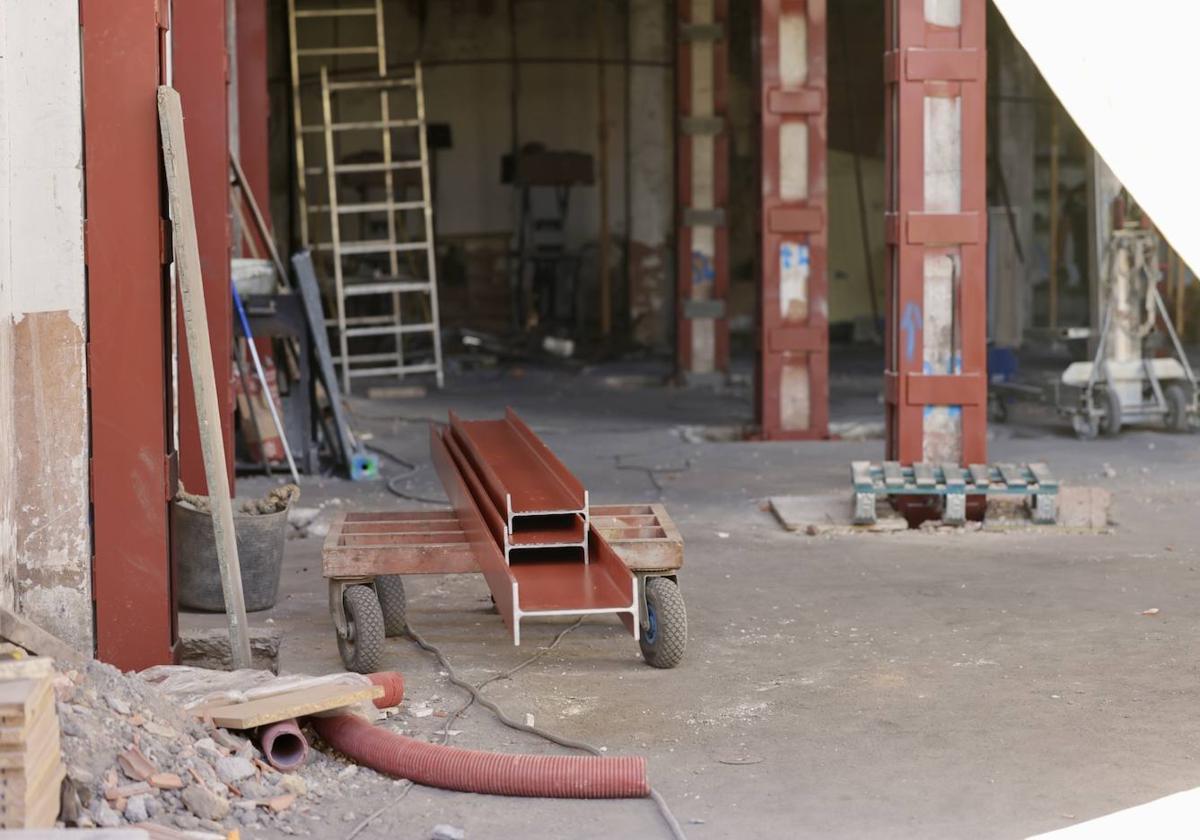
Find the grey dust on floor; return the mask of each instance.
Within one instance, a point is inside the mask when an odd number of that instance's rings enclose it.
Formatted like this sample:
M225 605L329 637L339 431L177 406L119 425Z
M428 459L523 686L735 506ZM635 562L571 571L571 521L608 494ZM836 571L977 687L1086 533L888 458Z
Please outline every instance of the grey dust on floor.
M590 620L536 664L486 690L511 715L618 752L647 755L652 782L668 800L690 837L1018 837L1045 831L1200 784L1200 766L1192 755L1200 727L1195 711L1198 565L1194 522L1200 512L1197 438L1135 428L1112 440L1079 442L1047 415L1027 415L990 431L991 460L1046 461L1067 485L1099 487L1112 494L1112 526L1097 534L1034 530L807 536L785 530L766 504L770 497L848 493L850 461L883 459L881 439L793 443L743 443L723 431L752 421L748 389L686 390L616 377L613 371L528 370L457 377L446 390L413 400L352 400L352 421L384 452L383 469L411 497L443 497L428 459L428 421L443 421L449 408L468 418L496 417L511 404L590 489L593 504L663 501L687 545L681 584L688 610L689 644L683 664L666 672L645 667L634 642L615 621ZM650 802L569 802L472 796L416 787L359 836L424 837L439 823L463 828L468 838L667 836ZM320 520L336 510L429 509L429 504L391 495L381 484L306 477L300 504L316 511L307 536L289 541L279 603L250 621L282 630L282 670L322 673L340 669L320 567ZM521 648L513 649L478 575L409 580L410 619L474 683L513 666L552 638L561 624L529 624ZM389 724L429 739L464 699L427 655L403 638L389 640L385 665L405 673L408 700ZM390 784L363 776L312 820L315 835L334 837L392 797ZM453 745L502 751L557 752L533 737L505 729L485 710L473 706L454 725ZM878 404L856 383L845 400L834 399L833 417L865 424L878 418ZM219 627L220 617L185 615L184 627ZM240 480L245 495L262 491L264 479Z

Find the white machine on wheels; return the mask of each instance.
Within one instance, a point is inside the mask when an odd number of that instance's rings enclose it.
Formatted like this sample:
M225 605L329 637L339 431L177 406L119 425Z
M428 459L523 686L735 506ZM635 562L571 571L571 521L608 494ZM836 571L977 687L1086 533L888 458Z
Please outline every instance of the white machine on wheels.
M1080 391L1077 405L1060 405L1060 411L1070 417L1077 436L1089 440L1100 434L1115 436L1124 424L1152 419L1161 421L1172 431L1189 431L1194 427L1200 408L1196 379L1159 292L1158 239L1153 230L1128 227L1113 232L1107 251L1101 289L1105 297L1103 322L1093 361L1074 362L1062 373L1061 384ZM1161 326L1170 338L1175 357L1146 357L1145 342Z

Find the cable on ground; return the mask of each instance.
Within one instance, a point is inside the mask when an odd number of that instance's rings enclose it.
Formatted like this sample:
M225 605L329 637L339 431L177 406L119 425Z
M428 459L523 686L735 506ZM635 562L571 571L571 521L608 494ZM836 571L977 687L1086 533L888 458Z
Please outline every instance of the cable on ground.
M448 681L469 693L471 700L456 712L453 718L449 718L442 736L449 737L444 733L449 727L449 721L455 719L474 702L490 710L502 724L512 729L534 735L547 741L569 749L575 749L596 756L603 756L602 751L588 743L559 736L544 729L519 722L509 717L494 703L482 695L479 690L485 685L511 676L547 654L570 632L577 628L583 621L582 617L558 633L550 645L540 650L508 672L493 676L477 687L459 677L450 662L439 648L426 640L408 623L408 634L419 647L433 655L446 671ZM652 786L650 794L674 840L687 840L682 828L663 797Z

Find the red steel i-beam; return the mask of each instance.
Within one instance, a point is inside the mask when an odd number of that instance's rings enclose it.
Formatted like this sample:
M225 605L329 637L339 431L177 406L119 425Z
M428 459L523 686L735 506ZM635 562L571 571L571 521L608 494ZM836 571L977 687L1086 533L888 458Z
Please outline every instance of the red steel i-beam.
M172 662L177 637L169 555L169 499L175 495L171 434L167 249L169 245L162 186L156 89L163 79L168 3L164 0L81 0L88 332L94 592L97 657L126 671Z
M217 370L218 399L230 485L233 489L232 310L230 283L231 233L229 195L228 75L225 0L189 0L174 4L172 27L173 86L179 91L183 107L198 244L212 354ZM180 478L191 493L207 493L190 368L181 318L179 322L179 392Z
M760 255L761 272L757 380L757 412L763 438L769 439L811 439L828 437L828 339L826 161L827 155L826 0L761 0L759 23L759 93L761 182Z
M697 382L725 376L729 368L729 338L727 314L729 282L727 211L729 142L727 121L728 57L728 0L678 0L676 81L677 87L677 212L677 370L682 381Z
M268 228L272 230L269 183L269 121L267 0L237 0L236 10L237 78L237 98L239 157L250 188L259 204ZM250 239L256 246L257 253L266 258L269 252L256 226L251 221L249 230L243 231L243 256L251 256Z
M985 32L986 0L887 0L886 15L885 81L887 94L886 122L888 183L886 229L888 264L885 377L887 458L907 464L922 462L986 463L986 371Z

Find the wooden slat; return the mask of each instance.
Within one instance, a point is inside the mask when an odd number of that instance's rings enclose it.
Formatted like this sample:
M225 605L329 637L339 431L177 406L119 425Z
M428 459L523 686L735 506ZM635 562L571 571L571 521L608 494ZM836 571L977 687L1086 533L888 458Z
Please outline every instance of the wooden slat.
M871 465L869 461L853 461L851 465L852 475L852 483L855 488L862 488L873 487L873 481L870 469Z
M1059 482L1052 474L1047 464L1040 462L1028 464L1029 469L1033 476L1036 483L1043 488L1056 488Z
M943 480L947 488L959 488L963 487L965 483L961 467L957 464L952 462L949 462L939 465L943 475Z
M990 473L988 465L976 464L970 464L969 470L973 484L978 487L987 487L990 483Z
M905 483L902 471L899 462L893 461L884 461L883 468L885 483L890 487L901 486Z
M243 703L229 704L200 710L204 718L211 719L215 725L232 729L248 729L267 724L340 708L381 697L384 692L382 686L327 684L262 698Z
M931 487L936 485L936 480L934 474L932 465L925 462L917 462L913 466L915 481L918 487Z
M157 96L164 165L171 211L173 253L193 385L204 469L212 511L214 538L230 637L231 661L235 669L252 667L240 565L236 543L215 370L209 332L180 96L172 87L159 86Z
M1022 488L1026 486L1026 480L1022 470L1014 464L1008 463L999 463L997 467L1005 483L1009 486L1015 488Z

